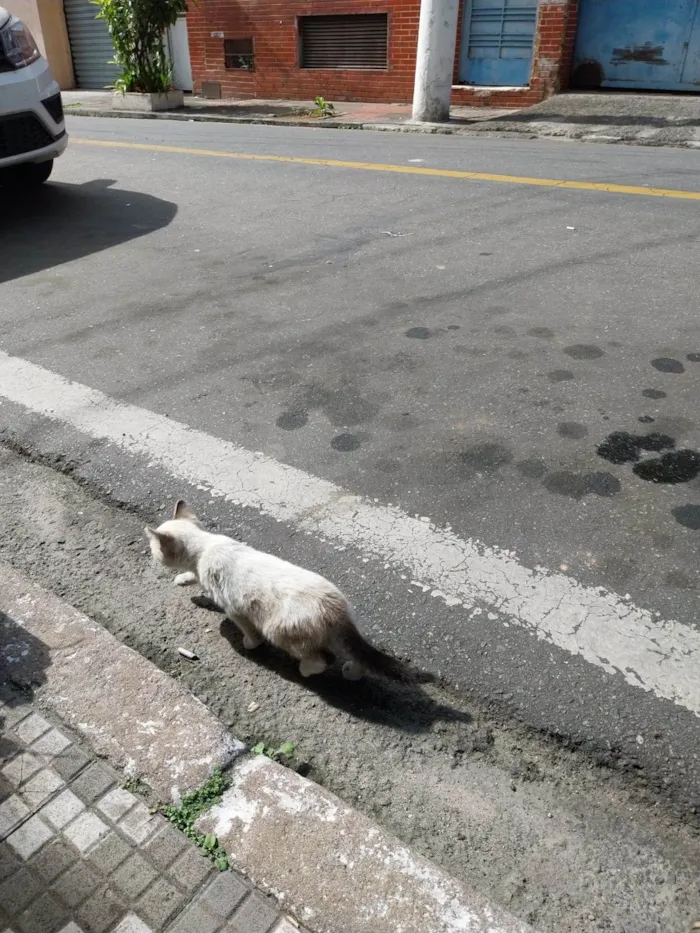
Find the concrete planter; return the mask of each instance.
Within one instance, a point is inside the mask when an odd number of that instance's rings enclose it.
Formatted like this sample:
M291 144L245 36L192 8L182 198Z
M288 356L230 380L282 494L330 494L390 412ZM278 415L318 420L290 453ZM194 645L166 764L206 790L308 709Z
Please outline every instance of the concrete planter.
M184 92L180 90L171 90L166 93L144 93L128 92L124 94L115 91L112 100L112 109L117 110L152 112L170 110L184 107Z

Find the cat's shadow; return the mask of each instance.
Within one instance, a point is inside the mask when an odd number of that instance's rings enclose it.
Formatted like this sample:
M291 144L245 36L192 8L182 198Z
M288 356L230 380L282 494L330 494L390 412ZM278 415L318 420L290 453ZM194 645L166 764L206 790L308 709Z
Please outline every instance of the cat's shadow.
M328 704L351 715L375 724L387 725L414 734L429 731L435 722L472 722L472 717L469 713L437 702L424 691L419 684L396 683L369 676L355 682L349 682L342 677L339 665L335 665L323 674L308 678L301 677L296 660L267 643L252 651L243 649L241 633L233 623L224 617L220 624L220 633L240 656L269 670L288 681L314 692ZM191 600L199 607L220 613L219 609L204 597L195 595Z

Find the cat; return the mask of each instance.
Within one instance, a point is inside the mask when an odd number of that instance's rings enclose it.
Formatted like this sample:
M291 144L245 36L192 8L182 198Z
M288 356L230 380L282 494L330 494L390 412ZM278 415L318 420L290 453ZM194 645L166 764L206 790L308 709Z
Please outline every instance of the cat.
M359 680L366 672L405 682L413 682L416 676L409 666L370 644L357 629L350 604L342 592L324 577L222 535L207 532L183 500L178 500L172 519L155 528L145 528L153 557L162 565L178 572L174 582L181 586L198 583L208 598L222 609L243 634L243 646L251 651L267 640L299 661L299 669L303 678L322 673L338 657L344 660L341 672L347 680Z

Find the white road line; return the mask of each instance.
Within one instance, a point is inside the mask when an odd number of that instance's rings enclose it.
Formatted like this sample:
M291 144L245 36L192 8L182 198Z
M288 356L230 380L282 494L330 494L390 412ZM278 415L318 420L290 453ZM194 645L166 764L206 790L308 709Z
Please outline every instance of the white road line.
M352 546L391 565L398 572L408 574L450 605L462 604L470 611L463 624L478 625L482 605L496 607L500 617L612 674L617 673L632 685L683 706L700 716L700 632L678 622L662 620L603 589L583 586L563 574L529 569L508 553L456 535L393 507L374 504L326 481L144 409L122 403L26 361L0 352L0 396L94 437L104 439L129 452L146 456L176 478L199 486L238 505L256 509L343 546Z

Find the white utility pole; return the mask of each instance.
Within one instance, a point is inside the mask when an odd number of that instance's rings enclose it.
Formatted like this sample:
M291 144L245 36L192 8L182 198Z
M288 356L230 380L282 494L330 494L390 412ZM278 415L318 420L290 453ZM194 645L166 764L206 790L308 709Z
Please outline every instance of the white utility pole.
M446 122L449 118L450 103L459 7L461 0L422 0L421 4L412 118L416 122Z

